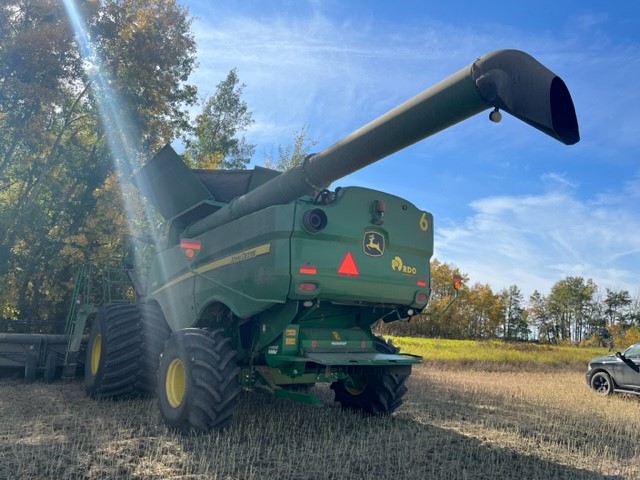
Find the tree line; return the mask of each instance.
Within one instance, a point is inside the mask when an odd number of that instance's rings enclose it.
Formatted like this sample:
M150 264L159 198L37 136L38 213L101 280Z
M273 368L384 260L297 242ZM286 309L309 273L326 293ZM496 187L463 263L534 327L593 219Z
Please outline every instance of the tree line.
M626 290L600 289L593 280L577 276L568 276L555 282L547 296L535 290L526 301L518 286L514 284L495 293L487 283L468 284L468 276L453 265L433 259L431 264L432 282L431 299L427 310L403 323L395 323L382 327L384 332L406 335L468 339L536 340L547 343L597 344L608 345L611 338L627 344L640 340L640 293L633 296ZM447 307L456 295L451 278L457 275L464 280L454 303Z
M61 320L69 308L77 267L90 260L97 265L106 265L123 250L126 235L141 235L156 227L157 220L144 214L143 203L130 181L130 174L164 144L178 139L184 146L183 158L192 168L243 168L255 155L255 146L246 142L243 134L253 123L252 114L242 96L244 86L234 68L204 97L188 79L197 62L189 12L174 0L114 0L63 2L56 0L4 0L0 6L0 319ZM535 291L526 305L516 284L497 293L486 284L463 285L457 302L442 313L454 293L449 278L460 273L455 266L432 260L432 294L429 308L406 324L394 325L395 331L421 335L463 338L539 339L550 342L582 341L605 328L620 332L639 326L639 299L625 291L601 290L590 280L572 276L558 281L547 296ZM287 146L280 146L263 160L266 166L284 171L300 163L314 145L304 126ZM79 23L72 22L66 4L77 4ZM82 37L90 43L92 49L82 48ZM115 119L127 119L124 128ZM94 72L103 74L100 82Z

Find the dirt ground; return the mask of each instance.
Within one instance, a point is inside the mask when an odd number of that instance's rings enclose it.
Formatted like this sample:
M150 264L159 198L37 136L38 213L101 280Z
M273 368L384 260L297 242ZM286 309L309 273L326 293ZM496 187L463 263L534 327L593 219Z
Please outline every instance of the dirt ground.
M24 385L22 378L0 377L0 479L148 479L343 479L493 478L513 479L640 479L640 398L623 396L601 398L587 388L581 371L534 372L491 372L436 369L424 364L414 370L405 402L391 418L366 418L341 410L332 400L332 392L324 386L312 389L324 403L318 408L253 392L242 392L235 421L228 430L184 437L164 427L154 399L119 401L96 401L85 397L81 382Z

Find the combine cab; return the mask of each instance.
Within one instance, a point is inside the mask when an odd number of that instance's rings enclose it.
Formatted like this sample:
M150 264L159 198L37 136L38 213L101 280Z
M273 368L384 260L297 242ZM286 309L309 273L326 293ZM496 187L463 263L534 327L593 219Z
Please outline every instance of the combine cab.
M392 194L359 187L327 189L333 181L490 107L494 121L500 108L566 144L578 142L578 127L570 94L562 80L524 52L505 50L492 52L303 162L285 174L261 168L250 171L189 170L169 145L165 147L134 177L139 190L169 224L166 243L154 256L139 303L107 304L98 311L88 340L85 383L88 394L97 397L124 397L156 392L163 418L169 425L183 431L226 427L232 420L240 387L261 386L280 396L317 403L306 387L319 383L329 383L342 407L374 415L390 414L401 405L412 366L421 359L401 352L371 332L374 322L403 320L426 307L430 293L429 262L433 252L433 215Z

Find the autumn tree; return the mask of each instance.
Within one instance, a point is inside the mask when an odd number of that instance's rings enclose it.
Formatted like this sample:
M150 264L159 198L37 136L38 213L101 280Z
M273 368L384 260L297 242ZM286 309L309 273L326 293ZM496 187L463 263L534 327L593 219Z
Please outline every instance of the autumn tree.
M499 296L495 294L488 284L475 283L468 291L460 307L462 311L462 316L461 320L465 326L466 332L461 338L483 339L496 338L501 322L501 305Z
M0 310L5 315L32 318L55 318L64 314L69 295L67 283L78 263L86 259L93 245L87 245L91 227L90 217L97 202L95 194L119 167L143 157L178 133L187 120L186 108L195 99L195 89L185 83L194 63L195 44L189 30L190 21L186 11L171 0L106 0L102 2L77 2L81 28L91 42L91 55L79 47L77 31L73 31L63 2L51 0L7 0L0 5L0 121L0 278L4 289ZM130 135L125 155L106 140L110 133L122 137L123 131ZM101 244L111 244L124 233L113 228L96 241ZM121 203L116 201L111 208L121 210ZM98 75L109 82L97 82ZM70 256L60 252L76 252ZM119 117L123 124L114 124Z

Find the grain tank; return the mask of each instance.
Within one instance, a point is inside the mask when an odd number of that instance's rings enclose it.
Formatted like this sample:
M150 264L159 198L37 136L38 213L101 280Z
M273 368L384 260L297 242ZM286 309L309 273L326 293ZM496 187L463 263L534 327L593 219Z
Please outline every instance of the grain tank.
M149 270L147 283L138 303L105 305L94 320L88 346L85 382L87 393L96 397L120 397L155 391L164 421L182 431L224 427L231 422L241 387L261 387L278 395L310 402L318 401L307 389L314 384L329 384L339 404L372 415L390 414L400 405L407 390L404 382L421 358L403 353L373 334L370 327L379 320L387 322L405 319L426 307L430 294L429 262L433 252L433 216L394 194L360 187L328 188L334 181L488 108L494 121L502 109L568 146L580 140L573 102L564 82L528 54L510 49L491 52L282 174L258 167L250 171L189 170L169 145L165 147L134 177L139 190L168 223L166 243L159 246Z

